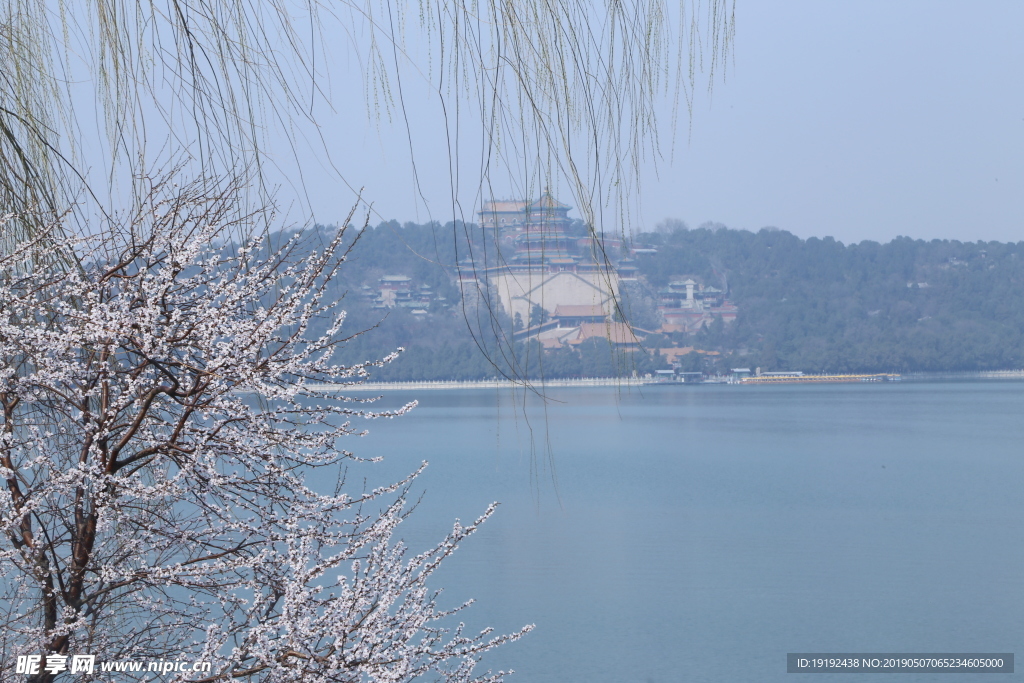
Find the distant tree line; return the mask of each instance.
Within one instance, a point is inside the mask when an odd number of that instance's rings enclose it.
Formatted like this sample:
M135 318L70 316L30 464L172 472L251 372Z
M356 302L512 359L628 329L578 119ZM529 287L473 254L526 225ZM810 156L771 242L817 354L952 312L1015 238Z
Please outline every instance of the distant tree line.
M898 238L885 244L868 241L847 245L828 237L804 239L774 228L753 232L716 226L688 229L678 220L667 230L637 235L633 244L658 250L635 257L641 280L622 284L620 314L636 327L655 333L660 325L656 308L657 290L683 275L723 289L740 310L735 323L716 321L695 335L651 334L645 341L646 351L623 352L598 339L573 347L544 352L536 343L511 342L518 325L494 305L491 311L461 305L456 263L474 256L481 264L498 254L493 244L481 243L479 233L458 224L399 224L393 221L364 229L338 279L330 284L333 296L344 297L348 330L375 328L375 334L356 337L337 352L341 361L383 357L401 346L405 349L396 361L373 371L374 380L485 379L504 375L561 378L642 374L669 367L655 349L688 346L712 353L682 355L678 362L682 371L726 372L732 367L828 372L935 371L1005 369L1024 365L1024 244ZM414 316L406 308L376 309L358 290L388 274L408 275L416 286L426 283L440 297L425 316ZM536 324L543 316L535 311L529 323Z
M673 231L638 235L637 243L656 248L658 253L637 256L639 270L654 289L685 273L727 288L729 299L741 308L735 324L710 326L693 339L700 347L722 351L721 365L741 363L773 370L785 369L824 372L931 371L1002 369L1024 367L1024 243L929 241L899 237L885 244L869 241L846 245L829 237L802 239L782 230L686 229L678 224Z

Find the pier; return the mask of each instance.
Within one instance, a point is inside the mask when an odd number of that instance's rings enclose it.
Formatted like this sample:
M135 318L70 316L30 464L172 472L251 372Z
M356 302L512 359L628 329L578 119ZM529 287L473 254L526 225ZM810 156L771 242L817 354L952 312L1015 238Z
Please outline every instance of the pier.
M740 384L825 383L868 382L891 381L900 381L903 377L898 374L885 373L869 374L834 374L812 375L797 373L772 373L758 376L744 377L739 380Z

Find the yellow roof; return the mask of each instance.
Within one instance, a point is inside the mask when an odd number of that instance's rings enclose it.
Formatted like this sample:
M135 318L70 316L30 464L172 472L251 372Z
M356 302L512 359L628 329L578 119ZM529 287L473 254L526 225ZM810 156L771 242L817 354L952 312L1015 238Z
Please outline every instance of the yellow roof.
M523 200L493 200L484 203L482 209L478 213L482 214L489 213L500 213L504 212L515 213L521 213L527 207L527 202Z
M541 197L529 204L530 208L559 209L571 209L571 206L560 202L551 195L549 191L545 191Z

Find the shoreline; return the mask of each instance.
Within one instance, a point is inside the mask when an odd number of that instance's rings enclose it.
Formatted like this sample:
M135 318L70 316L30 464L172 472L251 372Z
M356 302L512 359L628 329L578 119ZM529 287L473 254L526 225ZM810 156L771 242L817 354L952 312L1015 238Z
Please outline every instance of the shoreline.
M707 384L745 384L740 382L714 381L700 383L694 382L689 383L640 378L617 378L552 379L543 381L515 382L508 380L446 380L391 382L371 382L359 384L310 383L308 388L318 391L332 391L361 392L406 390L503 389L527 388L533 386L547 388L590 387L629 387ZM1013 370L905 373L901 376L903 382L919 382L961 380L1024 380L1024 369Z

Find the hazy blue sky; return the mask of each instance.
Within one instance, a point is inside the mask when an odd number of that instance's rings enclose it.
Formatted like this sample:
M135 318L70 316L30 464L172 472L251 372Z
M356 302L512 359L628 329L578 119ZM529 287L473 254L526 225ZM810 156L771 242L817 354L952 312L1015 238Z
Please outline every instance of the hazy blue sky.
M1024 241L1024 2L774 2L737 1L735 46L725 79L717 79L712 94L698 93L691 122L681 115L674 150L666 149L657 175L651 167L643 177L642 211L636 223L650 228L666 217L681 218L693 226L709 220L753 230L772 225L804 237L830 235L845 242L867 239L886 241L897 236ZM364 185L379 214L401 220L424 220L428 214L411 189L407 142L403 128L382 122L378 131L366 126L365 108L357 97L340 103L342 118L326 125L325 136L336 162L353 185ZM417 139L416 157L431 216L443 220L451 216L443 136L435 133ZM326 176L306 178L318 219L335 219L351 197ZM412 89L405 102L419 126L420 108Z
M961 239L1024 240L1024 2L750 2L738 1L735 62L724 84L716 84L712 97L695 107L690 141L677 144L675 161L657 182L647 182L644 196L645 218L652 221L671 214L695 224L709 219L750 230L772 224L801 236L831 235L843 241L888 240L898 235Z

